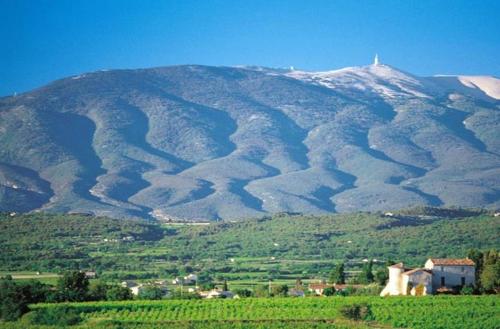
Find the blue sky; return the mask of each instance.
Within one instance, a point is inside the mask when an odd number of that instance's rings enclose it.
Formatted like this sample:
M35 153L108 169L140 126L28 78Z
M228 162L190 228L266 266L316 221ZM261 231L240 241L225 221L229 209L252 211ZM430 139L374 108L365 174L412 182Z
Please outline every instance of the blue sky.
M62 77L101 69L149 67L182 64L231 65L258 65L276 67L292 66L307 70L323 70L368 64L377 51L382 61L417 75L450 74L484 74L500 76L500 1L475 0L359 1L270 0L194 1L183 0L167 1L45 0L0 0L0 96L26 91Z

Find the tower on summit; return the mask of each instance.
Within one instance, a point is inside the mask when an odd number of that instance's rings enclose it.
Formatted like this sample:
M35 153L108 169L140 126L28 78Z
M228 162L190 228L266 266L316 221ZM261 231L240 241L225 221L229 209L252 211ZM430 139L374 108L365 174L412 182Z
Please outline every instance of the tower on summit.
M378 54L376 54L374 58L373 66L374 65L378 65L380 64Z

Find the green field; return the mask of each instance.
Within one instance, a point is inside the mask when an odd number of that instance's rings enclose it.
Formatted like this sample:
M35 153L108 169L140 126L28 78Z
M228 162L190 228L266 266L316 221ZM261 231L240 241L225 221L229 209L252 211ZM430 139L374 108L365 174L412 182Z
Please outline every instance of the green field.
M48 304L37 304L31 306L32 311L17 322L0 324L1 328L18 329L28 326L34 328L56 328L52 326L36 327L32 323L36 313L49 313L59 308L72 309L82 319L73 328L145 328L359 328L390 328L441 329L466 328L471 329L496 329L500 322L500 298L496 296L428 296L419 298L409 297L393 297L389 298L371 297L290 298L254 298L234 300L174 300L152 301L100 302ZM347 305L366 305L367 313L362 315L363 319L354 322L343 314L342 310Z

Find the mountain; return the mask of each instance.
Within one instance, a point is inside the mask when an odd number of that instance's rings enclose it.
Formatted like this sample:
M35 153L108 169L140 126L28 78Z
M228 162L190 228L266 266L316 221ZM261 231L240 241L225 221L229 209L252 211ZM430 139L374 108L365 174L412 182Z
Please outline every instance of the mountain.
M375 64L324 72L309 72L258 67L215 67L191 65L147 69L100 71L62 79L30 92L0 99L0 211L82 212L118 217L205 219L236 219L278 212L324 213L398 209L415 205L479 207L500 208L500 80L494 77L472 76L450 76L418 77L387 65Z

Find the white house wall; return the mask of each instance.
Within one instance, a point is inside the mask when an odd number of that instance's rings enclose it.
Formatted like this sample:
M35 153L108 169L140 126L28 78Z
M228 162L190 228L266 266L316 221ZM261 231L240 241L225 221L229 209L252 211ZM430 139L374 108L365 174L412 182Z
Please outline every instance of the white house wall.
M389 279L386 286L381 293L381 296L392 295L399 295L403 294L402 283L403 285L402 279L402 275L403 269L398 268L394 267L389 267Z
M465 285L473 285L475 282L475 270L474 266L451 265L435 265L431 262L427 261L425 265L427 269L428 268L432 270L432 286L434 291L441 287L441 278L444 277L445 279L445 286L449 287L462 286L462 278L465 278Z

